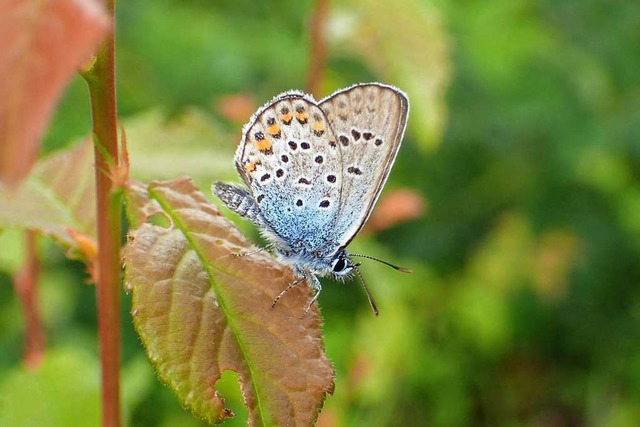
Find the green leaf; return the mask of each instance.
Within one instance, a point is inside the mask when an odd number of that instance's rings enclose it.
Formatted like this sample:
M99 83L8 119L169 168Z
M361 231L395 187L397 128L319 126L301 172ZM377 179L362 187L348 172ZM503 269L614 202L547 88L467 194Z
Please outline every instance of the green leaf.
M95 246L96 227L95 222L95 202L94 173L92 163L92 144L85 142L41 160L27 179L20 187L14 190L0 186L0 228L14 227L33 230L50 236L67 248L71 249L71 256L78 256L81 252L84 257L91 257L91 252Z
M208 116L202 111L195 108L188 108L179 115L169 119L161 109L149 110L127 119L125 123L132 177L137 180L147 181L171 178L183 174L187 164L190 177L198 184L209 183L212 175L221 175L227 172L231 178L234 171L228 166L233 162L233 157L240 135L236 135L224 130L222 125L212 117Z
M295 279L291 271L265 252L257 252L200 192L186 178L167 182L155 182L146 187L133 184L128 191L129 212L138 228L131 231L125 251L125 279L127 289L133 292L132 312L135 326L161 379L173 389L183 405L210 422L220 422L233 414L224 406L224 399L214 388L223 371L230 370L238 373L251 425L310 425L315 420L327 394L333 391L334 370L325 355L320 331L321 319L317 306L304 312L313 292L306 286L298 286L290 292L272 309L272 303L276 295ZM144 220L164 216L166 227Z
M408 127L416 135L418 143L425 149L435 149L440 141L446 124L446 90L451 79L451 63L448 43L442 17L438 8L426 2L415 0L402 0L391 2L372 0L349 0L349 5L354 8L337 13L330 28L334 28L332 36L337 48L348 48L349 54L362 57L388 83L397 85L408 94L411 104L411 110ZM350 28L341 35L336 28ZM350 25L338 25L343 23L351 21Z

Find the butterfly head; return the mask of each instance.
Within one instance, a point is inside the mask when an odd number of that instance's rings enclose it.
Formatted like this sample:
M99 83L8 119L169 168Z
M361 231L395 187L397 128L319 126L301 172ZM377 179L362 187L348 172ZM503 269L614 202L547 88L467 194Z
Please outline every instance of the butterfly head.
M338 280L345 281L349 279L357 270L357 268L360 264L352 261L344 248L338 248L335 252L328 254L323 254L319 251L311 251L313 252L302 251L297 253L290 251L279 251L281 258L286 262L294 266L301 275L306 271L320 277L331 277Z

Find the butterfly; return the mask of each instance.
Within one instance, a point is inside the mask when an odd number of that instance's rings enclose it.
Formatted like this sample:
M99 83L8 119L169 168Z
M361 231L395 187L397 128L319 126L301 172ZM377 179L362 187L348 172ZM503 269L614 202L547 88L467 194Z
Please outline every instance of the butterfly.
M242 139L235 156L235 165L246 186L214 182L212 192L231 210L255 223L281 260L293 268L297 279L275 298L273 305L290 289L305 280L316 292L307 309L317 300L322 287L318 276L346 279L359 272L352 256L370 257L348 253L346 248L366 223L386 181L403 139L409 111L408 97L397 88L379 83L357 84L338 91L318 102L311 96L298 91L290 91L277 96L257 111L244 128ZM376 305L363 280L364 288L374 312L378 314ZM401 271L407 270L376 259Z

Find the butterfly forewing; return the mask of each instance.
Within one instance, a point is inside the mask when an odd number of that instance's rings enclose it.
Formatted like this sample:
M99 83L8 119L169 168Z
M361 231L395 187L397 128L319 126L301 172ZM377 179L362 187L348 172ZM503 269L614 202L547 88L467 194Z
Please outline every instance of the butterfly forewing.
M407 97L397 89L379 84L364 84L336 93L319 104L323 111L334 133L341 156L340 166L342 178L339 197L340 210L337 214L332 225L334 235L340 246L345 247L360 230L368 218L387 178L396 156L405 130L409 106Z
M236 166L248 186L267 224L280 241L290 247L302 247L310 251L326 247L331 235L331 230L338 211L341 179L341 154L334 134L323 112L312 99L298 93L288 93L280 96L257 113L245 130L242 143L236 155Z

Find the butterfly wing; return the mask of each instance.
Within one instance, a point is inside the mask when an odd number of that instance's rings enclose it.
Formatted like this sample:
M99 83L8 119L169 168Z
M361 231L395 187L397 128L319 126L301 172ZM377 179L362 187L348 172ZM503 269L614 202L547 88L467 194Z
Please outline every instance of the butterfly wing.
M342 172L336 165L341 164L341 154L334 134L324 114L313 99L297 92L291 92L279 96L256 113L245 129L242 142L236 154L236 167L252 194L268 227L267 235L286 249L304 248L310 252L326 248L331 238L331 225L335 220L339 207L338 201L340 189L338 174Z
M384 185L399 149L406 125L409 108L408 98L402 92L392 87L374 83L354 86L348 89L338 92L322 101L319 105L326 117L335 135L341 155L341 183L338 203L341 210L336 214L332 228L340 247L345 247L355 236L365 224Z

